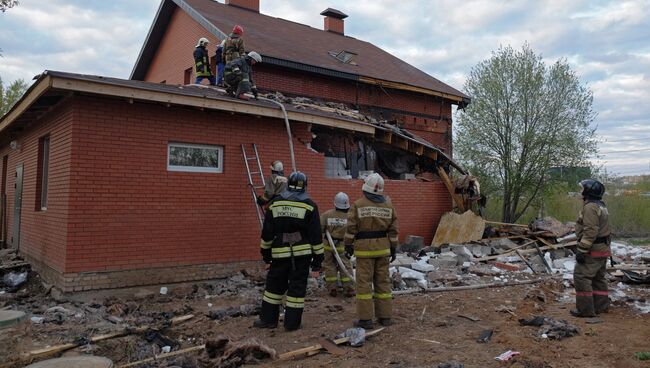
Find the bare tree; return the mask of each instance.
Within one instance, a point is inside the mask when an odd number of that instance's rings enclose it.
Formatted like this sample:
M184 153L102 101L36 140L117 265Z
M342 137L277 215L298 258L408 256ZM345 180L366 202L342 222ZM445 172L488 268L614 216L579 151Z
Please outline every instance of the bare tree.
M19 1L15 0L0 0L0 11L2 11L4 13L6 10L19 4Z
M465 84L465 90L472 98L472 104L459 113L459 122L456 133L455 151L459 157L493 192L502 195L502 222L515 222L541 193L548 178L548 170L552 167L586 165L588 156L596 152L595 129L590 126L596 116L592 108L593 95L590 89L581 83L566 61L561 59L549 66L525 44L520 51L509 47L501 47L488 59L481 62L473 68Z
M18 79L13 82L6 88L4 86L1 77L0 79L0 117L4 116L22 96L28 88L28 84L22 79Z

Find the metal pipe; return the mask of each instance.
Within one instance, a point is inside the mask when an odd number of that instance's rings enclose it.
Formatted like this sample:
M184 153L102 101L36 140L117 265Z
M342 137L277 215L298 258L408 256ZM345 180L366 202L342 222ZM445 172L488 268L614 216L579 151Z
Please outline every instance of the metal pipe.
M285 124L288 136L289 146L293 172L297 171L295 159L294 149L291 130L286 110L283 104L277 101L263 97L259 97L259 100L272 102L280 107L284 115Z

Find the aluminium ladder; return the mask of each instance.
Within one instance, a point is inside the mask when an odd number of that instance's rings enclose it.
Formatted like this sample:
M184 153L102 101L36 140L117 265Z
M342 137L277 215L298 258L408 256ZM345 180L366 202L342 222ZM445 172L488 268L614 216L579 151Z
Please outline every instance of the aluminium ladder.
M247 156L245 145L241 143L241 148L248 177L248 185L251 191L252 198L256 211L260 225L260 229L263 226L264 212L263 208L257 204L257 196L256 189L265 189L265 181L262 169L256 144L252 143L252 149L254 156ZM251 171L251 165L248 161L254 161L257 166L257 171ZM253 180L258 177L262 185L257 185Z

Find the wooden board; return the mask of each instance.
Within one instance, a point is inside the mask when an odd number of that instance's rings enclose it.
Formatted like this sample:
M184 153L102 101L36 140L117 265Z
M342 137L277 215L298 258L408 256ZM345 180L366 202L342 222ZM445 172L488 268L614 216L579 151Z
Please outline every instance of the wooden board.
M485 227L485 221L471 211L467 211L460 215L453 212L449 212L443 215L439 223L434 237L431 244L433 246L438 247L444 244L451 244L466 243L472 241L476 241L482 238Z

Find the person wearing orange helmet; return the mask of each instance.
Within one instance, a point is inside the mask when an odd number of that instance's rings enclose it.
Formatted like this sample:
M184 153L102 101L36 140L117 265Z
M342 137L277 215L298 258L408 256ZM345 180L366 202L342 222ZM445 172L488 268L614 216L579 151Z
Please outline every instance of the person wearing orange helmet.
M233 60L237 59L241 57L245 56L245 52L243 36L244 29L239 25L235 25L231 33L225 41L223 46L223 50L222 54L223 62L226 65Z

